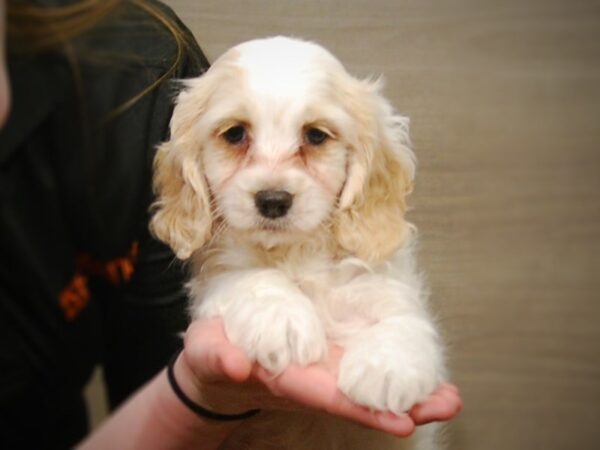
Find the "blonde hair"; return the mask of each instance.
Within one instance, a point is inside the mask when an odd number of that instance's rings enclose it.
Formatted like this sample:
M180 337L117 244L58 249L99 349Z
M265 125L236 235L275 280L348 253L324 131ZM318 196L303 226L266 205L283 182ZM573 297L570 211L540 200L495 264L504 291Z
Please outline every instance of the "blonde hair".
M8 0L6 13L7 17L7 35L8 49L10 53L23 54L33 53L61 46L86 32L112 13L122 4L122 0L86 0L63 6L42 6L28 2Z
M114 109L104 120L110 120L127 110L143 97L171 76L180 65L190 45L190 39L183 29L153 2L146 0L81 0L72 4L57 6L42 6L26 1L8 0L6 13L7 19L7 50L10 55L28 55L56 49L63 51L70 63L76 79L78 79L77 56L72 46L73 40L89 31L118 11L124 4L131 4L148 14L149 17L159 23L169 32L176 44L176 54L169 69L141 91Z

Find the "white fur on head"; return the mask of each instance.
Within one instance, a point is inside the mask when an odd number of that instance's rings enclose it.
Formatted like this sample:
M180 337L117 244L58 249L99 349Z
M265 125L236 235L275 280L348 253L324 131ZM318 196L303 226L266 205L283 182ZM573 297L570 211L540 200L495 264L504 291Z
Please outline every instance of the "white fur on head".
M350 76L336 58L317 44L279 37L248 42L235 47L220 57L204 76L186 83L186 89L179 95L171 124L171 139L159 147L155 162L154 188L158 195L151 227L157 237L170 245L180 259L186 259L212 237L214 219L218 216L226 226L245 233L263 246L295 242L301 237L328 229L322 225L331 223L338 244L348 252L368 261L378 261L390 255L404 239L409 226L404 222L405 196L410 190L414 173L414 159L408 144L408 120L395 114L387 101L379 93L380 83L360 81ZM267 223L256 210L254 194L263 189L287 190L295 200L289 212L283 219ZM246 129L248 138L245 148L229 148L223 137L224 131L237 123ZM314 125L327 129L330 137L323 146L306 150L305 129Z

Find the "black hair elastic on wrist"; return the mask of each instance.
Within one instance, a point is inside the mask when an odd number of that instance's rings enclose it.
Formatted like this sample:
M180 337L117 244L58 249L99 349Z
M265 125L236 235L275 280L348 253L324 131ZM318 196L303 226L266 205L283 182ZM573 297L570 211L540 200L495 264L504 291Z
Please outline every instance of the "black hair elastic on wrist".
M224 414L218 413L208 410L191 400L183 391L176 381L174 373L174 365L181 351L179 349L172 357L167 366L167 375L169 383L177 397L192 411L203 418L205 418L217 421L235 421L249 418L259 413L260 409L254 409L238 414Z

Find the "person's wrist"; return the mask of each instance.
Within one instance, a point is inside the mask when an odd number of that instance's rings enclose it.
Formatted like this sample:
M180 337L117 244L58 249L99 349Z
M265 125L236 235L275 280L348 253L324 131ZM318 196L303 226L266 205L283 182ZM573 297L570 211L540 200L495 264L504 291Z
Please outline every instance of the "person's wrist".
M172 388L181 401L190 409L203 418L215 421L230 422L241 420L251 417L260 411L256 409L244 409L237 405L227 401L217 394L215 395L215 388L211 389L211 382L199 380L195 374L186 357L183 350L173 357L175 357L167 371L167 375Z
M202 401L201 391L193 373L184 363L183 358L178 355L177 359L157 376L156 381L152 385L152 393L146 397L149 397L147 408L154 420L157 428L162 430L161 434L180 443L176 448L201 448L209 450L218 448L221 444L243 421L221 421L211 420L196 413L185 404L173 389L173 385L169 378L169 372L172 368L172 375L177 377L177 387L188 396L198 402Z

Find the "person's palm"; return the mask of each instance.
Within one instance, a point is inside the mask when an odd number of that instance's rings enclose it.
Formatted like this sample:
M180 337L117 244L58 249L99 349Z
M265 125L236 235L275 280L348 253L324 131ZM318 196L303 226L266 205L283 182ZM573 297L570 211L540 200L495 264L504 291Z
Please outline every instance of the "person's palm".
M220 319L192 323L186 333L184 359L198 380L198 385L203 393L201 402L207 407L225 413L235 413L249 409L288 409L310 408L323 411L399 436L409 436L414 430L415 426L434 421L443 421L451 419L458 414L462 407L462 401L456 387L450 384L443 384L423 403L415 406L405 414L397 415L387 412L375 412L353 403L336 387L337 370L343 349L331 345L327 362L306 367L291 365L280 374L273 375L258 365L250 362L243 352L227 340Z

